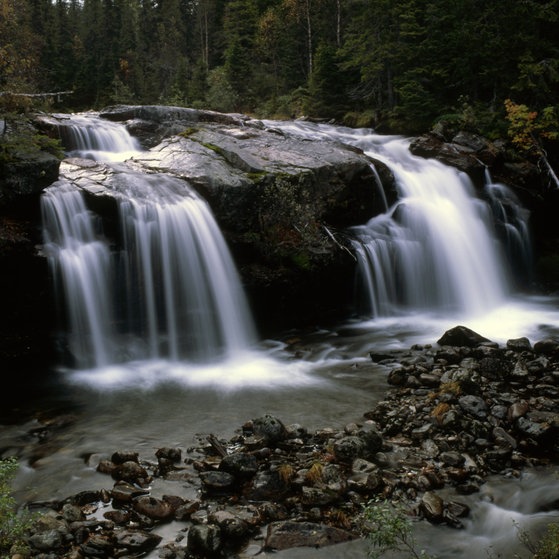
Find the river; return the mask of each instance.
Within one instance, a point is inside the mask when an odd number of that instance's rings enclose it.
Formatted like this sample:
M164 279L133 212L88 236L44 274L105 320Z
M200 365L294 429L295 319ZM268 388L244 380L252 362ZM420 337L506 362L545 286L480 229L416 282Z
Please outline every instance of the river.
M516 292L512 286L504 239L497 239L491 224L491 209L475 197L466 177L446 167L410 156L405 138L377 136L372 132L296 123L266 123L318 141L325 135L358 146L390 165L403 187L398 205L355 229L356 249L362 251L360 272L368 301L367 318L350 318L342 324L325 325L310 332L284 332L275 339L258 339L242 297L228 295L240 307L229 308L226 318L215 319L213 310L205 328L211 341L194 342L196 358L184 357L177 348L182 347L181 331L189 325L170 313L176 306L188 306L187 295L172 287L161 294L157 285L196 285L204 279L186 278L187 269L165 273L166 261L190 256L142 249L142 235L149 222L150 244L173 238L173 223L189 219L186 210L172 205L172 217L167 220L169 201L146 204L142 193L132 196L140 205L122 208L122 221L138 225L128 231L137 260L124 266L144 279L130 289L147 304L140 314L155 322L165 315L165 327L131 328L121 340L109 330L110 288L100 276L95 286L78 283L101 269L99 262L111 258L92 230L82 224L70 244L61 232L45 225L47 252L75 311L74 346L80 367L36 372L31 386L27 379L14 379L14 387L6 392L0 442L3 456L17 455L23 465L13 486L19 503L63 498L85 489L107 488L107 478L89 465L88 457L130 447L151 461L157 447L190 447L201 433L229 437L246 421L270 412L287 424L299 423L310 429L341 426L357 421L383 397L388 369L370 361L369 352L408 348L414 344L433 344L449 328L460 323L501 344L524 335L533 342L559 332L558 301L550 297ZM520 532L542 526L558 515L559 479L554 471L528 471L519 477L490 479L480 493L466 498L473 511L462 531L420 523L415 532L419 545L438 557L451 558L530 556L517 538ZM75 126L109 134L107 143L79 145L78 154L120 165L139 147L126 137L116 148L112 129L121 141L123 126L99 122L94 115L78 115ZM272 554L279 559L336 557L346 559L365 557L366 543L359 541L322 550L289 550ZM37 414L54 417L64 413L70 418L64 428L53 429L43 444ZM228 259L218 231L210 231L212 249L205 248L196 258L212 253L221 262ZM509 224L517 243L524 244L522 214L512 214ZM233 262L220 273L239 294ZM223 294L223 282L203 292L209 307L217 293ZM63 180L44 196L59 196L66 186ZM154 339L165 328L165 345ZM244 556L255 556L259 549L249 547ZM387 264L384 252L389 245L392 257ZM421 191L431 188L427 204ZM218 359L207 359L213 350L220 354ZM161 258L156 266L145 258ZM222 301L215 307L228 310ZM71 217L80 212L64 210ZM211 215L203 218L205 228ZM405 278L396 285L393 278ZM151 275L156 267L161 275Z

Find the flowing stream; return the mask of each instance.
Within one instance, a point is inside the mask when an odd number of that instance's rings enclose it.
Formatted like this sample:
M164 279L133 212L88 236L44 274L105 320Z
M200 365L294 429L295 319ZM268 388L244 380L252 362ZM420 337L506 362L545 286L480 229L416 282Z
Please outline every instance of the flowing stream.
M107 479L89 466L85 456L132 447L149 460L160 446L190 447L198 433L216 433L228 438L248 419L271 412L287 423L300 423L309 428L336 427L358 420L382 398L387 370L369 361L368 351L409 347L415 343L434 343L446 329L461 323L498 342L525 335L534 341L557 330L558 316L551 299L516 294L517 279L532 266L527 215L506 186L493 184L489 175L483 199L477 195L466 176L437 162L411 156L406 138L378 136L371 131L298 123L266 122L316 142L328 137L357 147L389 166L397 180L399 201L371 220L351 230L359 263L357 272L361 315L333 328L299 336L296 357L283 341L258 339L235 266L208 206L185 182L164 174L143 175L125 162L141 149L123 126L103 121L93 115L70 116L63 134L71 156L87 157L115 166L114 196L118 207L120 234L118 246L109 245L94 214L86 208L81 193L62 177L43 196L44 248L51 264L56 292L60 297L73 365L51 371L36 395L23 386L27 407L63 409L75 419L49 442L49 450L23 470L16 481L16 495L22 502L65 497L81 490L106 487ZM528 472L519 479L491 480L480 495L467 497L473 512L465 531L423 525L417 530L419 543L438 557L484 557L490 549L509 557L523 551L517 539L518 526L531 527L550 518L545 507L559 499L559 481L553 473ZM0 449L31 460L35 441L28 440L35 421L4 425L0 431ZM365 557L366 545L361 541L321 550L289 550L273 554L279 559L339 557L345 559Z

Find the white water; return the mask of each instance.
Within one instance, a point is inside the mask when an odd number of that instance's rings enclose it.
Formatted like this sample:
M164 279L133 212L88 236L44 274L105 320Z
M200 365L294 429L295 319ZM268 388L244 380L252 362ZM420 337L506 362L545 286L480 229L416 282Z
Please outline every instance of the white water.
M42 199L42 210L44 247L60 297L64 299L67 312L69 334L68 338L69 352L83 360L89 360L89 356L94 355L96 365L108 365L111 361L111 352L106 343L113 337L112 323L111 282L111 258L108 247L96 234L93 218L87 209L79 192L70 184L64 181L60 181L45 190Z
M191 190L185 188L185 182L165 175L141 175L124 172L120 177L119 191L122 195L119 205L123 242L121 257L127 302L126 306L127 324L137 324L147 345L147 358L156 358L164 354L174 361L183 358L210 361L222 347L226 354L236 353L252 346L256 338L247 302L234 264L224 240L207 204ZM165 339L166 351L162 353L160 346L162 332Z
M45 248L52 264L57 291L64 294L68 323L68 347L79 368L98 368L131 361L168 359L205 362L235 357L255 344L256 336L250 312L234 263L221 233L208 206L186 182L164 174L138 174L122 164L114 167L115 177L111 184L119 209L121 229L121 248L117 250L108 246L94 226L95 216L87 210L80 192L68 182L60 181L48 189L43 198L43 213ZM73 117L63 128L62 136L71 142L69 155L119 163L138 153L139 146L123 127L89 115Z
M409 140L401 137L378 135L369 130L358 130L299 122L286 124L274 123L288 131L314 140L333 139L358 147L367 154L387 165L395 177L399 200L385 212L372 218L366 223L352 229L356 239L354 243L359 265L360 284L365 302L363 313L372 317L387 317L426 311L445 316L477 317L500 306L510 294L511 284L505 247L497 235L494 224L497 217L505 230L507 247L516 260L528 261L530 240L526 215L519 210L508 220L509 201L515 209L521 207L504 185L495 185L488 181L487 191L494 209L476 194L471 180L464 174L435 160L416 157L409 150Z
M74 156L91 159L98 161L124 161L141 151L141 147L138 141L129 134L125 127L120 124L98 118L94 112L90 114L72 115L65 125L61 125L59 129L63 145L69 147L67 154L70 158Z

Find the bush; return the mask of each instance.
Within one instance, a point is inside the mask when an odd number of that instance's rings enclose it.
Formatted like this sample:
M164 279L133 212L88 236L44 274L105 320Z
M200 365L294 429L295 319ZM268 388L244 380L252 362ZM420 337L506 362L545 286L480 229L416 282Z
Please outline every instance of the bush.
M26 535L30 527L34 517L26 511L18 513L15 500L11 494L11 485L19 467L17 460L14 458L0 460L0 557L5 557L16 552L24 552L27 547L26 540Z
M389 551L402 552L415 559L430 559L424 550L418 551L413 535L413 528L412 523L402 506L389 503L388 501L369 501L362 511L362 531L371 545L368 555L369 559L378 559L385 553Z

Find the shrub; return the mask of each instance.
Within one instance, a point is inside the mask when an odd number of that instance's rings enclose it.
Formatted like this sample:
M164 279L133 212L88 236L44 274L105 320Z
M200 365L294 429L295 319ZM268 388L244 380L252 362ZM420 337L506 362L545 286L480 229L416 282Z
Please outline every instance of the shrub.
M19 465L15 458L0 459L0 557L5 557L16 552L24 552L27 547L25 538L33 520L33 516L27 511L17 512L16 502L11 493L11 485L18 469Z
M378 559L385 553L389 551L402 552L415 559L430 559L424 550L418 551L413 535L413 528L412 523L402 506L385 501L377 501L371 500L365 506L362 513L362 531L366 536L371 546L368 555L369 559Z

